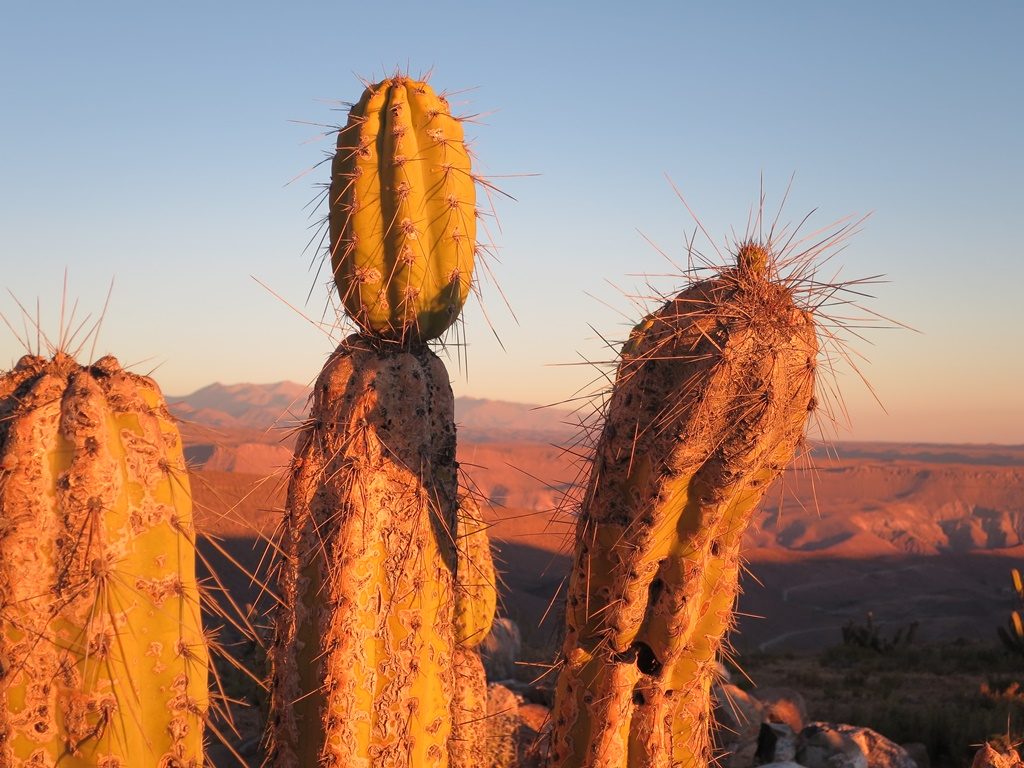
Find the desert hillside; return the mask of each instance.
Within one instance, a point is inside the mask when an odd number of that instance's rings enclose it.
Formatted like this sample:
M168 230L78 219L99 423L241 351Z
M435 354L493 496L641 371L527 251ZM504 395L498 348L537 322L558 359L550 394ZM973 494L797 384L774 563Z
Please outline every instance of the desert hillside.
M740 608L743 613L734 641L741 648L815 648L837 642L844 622L863 619L868 610L891 629L918 621L922 637L993 636L1009 599L1008 567L1024 558L1024 446L976 446L848 443L817 450L790 470L768 495L746 539L748 566ZM573 439L565 412L513 403L460 399L456 403L463 482L491 502L486 511L502 567L504 611L520 622L528 642L539 649L550 647L557 630L557 594L567 571L573 524L572 506L581 478L580 448L563 449ZM307 390L288 382L271 385L210 386L173 404L182 423L204 532L221 538L248 571L268 562L263 553L280 517L295 427L302 422ZM251 602L258 592L237 572L226 580ZM213 552L227 572L238 570Z

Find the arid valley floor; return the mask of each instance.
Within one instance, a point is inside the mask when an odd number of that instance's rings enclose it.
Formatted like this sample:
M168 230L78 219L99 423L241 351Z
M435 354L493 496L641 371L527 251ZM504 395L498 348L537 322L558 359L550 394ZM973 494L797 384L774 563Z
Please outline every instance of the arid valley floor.
M916 642L991 645L1013 606L1009 569L1024 564L1024 446L841 443L815 449L769 493L747 536L738 625L731 638L742 667L771 684L807 676L806 664L795 672L796 661L842 643L843 625L864 622L869 612L887 638L916 624ZM523 660L541 665L522 669L524 679L539 673L553 657L558 638L560 593L568 569L572 534L572 497L580 475L580 447L565 451L575 435L560 411L492 401L458 400L459 458L466 483L490 502L485 508L501 571L501 612L518 623L524 640ZM171 406L182 420L202 536L217 539L238 564L231 563L207 544L204 549L237 604L251 605L256 624L270 601L246 573L265 574L285 492L295 426L301 421L308 393L298 384L209 386ZM807 685L832 685L814 671ZM977 685L951 678L949 685Z

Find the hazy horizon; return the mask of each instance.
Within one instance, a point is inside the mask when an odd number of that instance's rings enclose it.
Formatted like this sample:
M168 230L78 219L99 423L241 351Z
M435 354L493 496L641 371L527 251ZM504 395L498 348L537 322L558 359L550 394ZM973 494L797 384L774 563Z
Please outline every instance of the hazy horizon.
M374 10L310 3L286 8L185 3L102 12L70 2L8 8L0 70L9 118L0 124L0 246L5 266L0 311L17 331L0 328L0 365L12 364L24 351L15 334L28 335L10 291L34 314L40 299L44 330L56 333L65 268L78 318L101 313L111 279L116 280L95 355L111 352L144 373L152 369L165 392L188 393L214 381L312 381L338 339L321 324L331 288L316 273L317 255L302 251L313 234L305 207L327 175L323 166L302 177L331 147L319 134L346 118L343 102L358 99L362 83L399 69L417 75L431 70L433 86L449 92L456 113L477 115L467 127L482 171L515 199L495 198L498 222L488 221L500 261L490 264L501 291L485 275L483 304L470 300L460 341L447 359L456 395L545 404L570 400L602 375L584 360L607 361L644 309L629 296L655 297L682 288L686 241L699 229L664 176L678 187L710 236L695 239L707 258L745 232L763 180L769 221L796 175L779 221L795 225L814 209L804 235L845 217L874 213L821 272L823 282L887 275L857 299L871 310L917 330L862 328L862 319L846 319L852 354L886 410L846 364L836 372L846 409L835 406L839 439L1022 444L1024 428L1024 319L1019 296L1024 264L1015 225L1024 206L1023 102L1014 98L1024 58L1014 36L1024 20L1024 5L1003 1L972 7L952 3L732 5L700 8L657 3L633 10L601 3L496 7L393 5L390 17L416 23L383 23Z

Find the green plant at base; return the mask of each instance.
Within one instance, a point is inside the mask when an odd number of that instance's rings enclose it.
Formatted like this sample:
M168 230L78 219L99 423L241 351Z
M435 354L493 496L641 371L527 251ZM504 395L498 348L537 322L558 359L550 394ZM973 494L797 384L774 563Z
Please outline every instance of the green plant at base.
M0 661L0 765L16 768L135 768L197 768L203 764L203 732L208 703L208 648L201 628L190 489L178 431L153 380L123 371L112 356L84 368L60 351L50 360L26 355L12 372L0 376Z
M566 607L566 633L554 707L549 765L555 768L623 768L706 765L710 758L711 686L724 633L731 624L738 577L740 540L754 508L768 486L792 459L812 408L817 347L813 317L795 305L790 288L769 279L772 258L767 247L751 242L740 247L736 266L715 278L696 283L639 323L624 346L576 528L576 546Z
M881 627L874 622L873 612L867 612L865 624L860 624L851 619L842 628L843 643L847 645L869 649L879 653L889 653L903 645L913 644L920 622L914 621L905 628L899 627L891 637L884 637L881 632Z

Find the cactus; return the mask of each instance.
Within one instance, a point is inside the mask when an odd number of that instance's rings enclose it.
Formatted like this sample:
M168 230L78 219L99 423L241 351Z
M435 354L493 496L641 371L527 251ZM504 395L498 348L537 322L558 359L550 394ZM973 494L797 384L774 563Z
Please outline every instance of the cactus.
M339 130L329 193L330 254L334 278L346 310L364 331L400 341L410 337L424 341L441 336L457 317L467 297L471 283L476 246L475 183L460 121L451 115L447 101L424 82L397 75L367 88L359 102L352 107L346 126Z
M485 708L485 679L474 647L487 634L497 599L486 531L469 496L458 499L453 398L444 364L424 343L441 336L457 318L470 289L476 248L475 182L459 121L426 83L397 75L368 87L339 132L328 199L330 261L342 303L361 330L344 341L328 361L315 386L311 419L299 438L292 467L277 583L280 599L272 648L270 758L275 766L468 766L477 764L475 725Z
M453 399L444 365L427 347L398 351L388 344L358 333L343 342L317 380L310 426L300 436L289 489L283 564L278 579L282 607L275 618L275 639L271 650L272 696L271 761L276 766L450 765L459 768L479 765L480 731L486 711L486 680L475 647L488 632L496 601L493 567L485 530L472 497L457 498Z
M338 347L315 384L310 424L299 437L289 486L278 588L282 606L275 620L275 639L271 649L272 687L271 761L278 768L318 765L322 768L397 765L445 765L451 728L456 554L457 496L453 399L444 364L424 345L407 351L365 335L354 335Z
M123 371L114 358L104 357L88 368L78 365L69 355L58 351L51 360L28 355L0 379L0 759L2 766L127 768L131 766L196 767L203 765L203 732L208 703L208 653L201 627L195 568L191 497L179 433L153 380Z
M844 645L872 650L878 653L889 653L903 646L913 644L920 623L914 620L906 627L900 627L889 637L882 635L881 626L875 623L873 613L869 611L866 615L865 623L861 624L851 619L842 627L842 636Z
M1006 649L1018 655L1024 656L1024 622L1019 611L1013 610L1008 621L1008 627L997 627L997 632Z
M736 267L692 286L641 321L623 349L576 529L576 545L566 608L566 633L556 695L549 765L554 767L703 766L710 760L711 686L724 633L730 625L737 588L740 540L759 498L792 458L802 439L808 412L814 408L814 378L818 345L812 315L798 308L787 285L769 279L774 260L769 246L749 242L739 248Z

